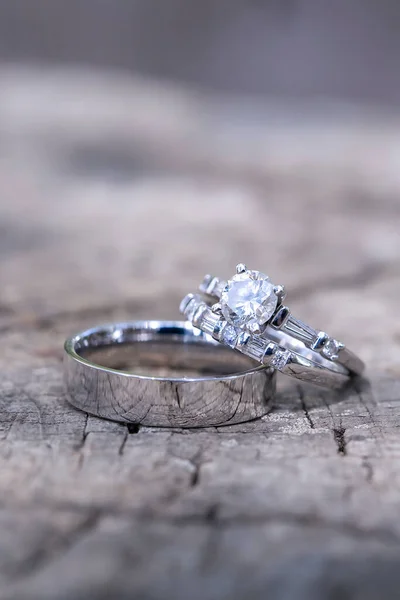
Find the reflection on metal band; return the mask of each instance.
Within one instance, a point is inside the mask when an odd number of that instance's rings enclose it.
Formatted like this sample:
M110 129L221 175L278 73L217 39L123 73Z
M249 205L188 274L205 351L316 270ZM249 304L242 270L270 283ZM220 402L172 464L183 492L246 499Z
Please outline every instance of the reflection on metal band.
M192 327L189 323L179 322L144 321L128 323L114 324L89 330L65 341L65 382L70 401L74 406L91 414L119 421L155 426L199 427L225 425L246 421L266 414L275 391L275 378L273 369L258 366L256 362L217 343L209 336Z

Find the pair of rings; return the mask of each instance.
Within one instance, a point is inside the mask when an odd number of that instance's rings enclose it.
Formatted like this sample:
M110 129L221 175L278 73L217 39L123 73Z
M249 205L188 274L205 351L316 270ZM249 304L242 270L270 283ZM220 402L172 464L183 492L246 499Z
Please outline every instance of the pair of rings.
M187 294L179 308L186 318L185 322L145 321L113 324L88 330L67 340L65 344L65 378L68 395L72 404L88 413L114 420L152 426L198 427L233 424L256 418L266 414L274 396L277 371L303 381L337 390L349 382L350 377L361 375L364 364L339 341L324 332L313 329L294 317L284 302L286 293L283 286L272 284L269 278L261 272L248 270L244 264L239 264L233 277L228 282L207 274L200 286L200 294Z

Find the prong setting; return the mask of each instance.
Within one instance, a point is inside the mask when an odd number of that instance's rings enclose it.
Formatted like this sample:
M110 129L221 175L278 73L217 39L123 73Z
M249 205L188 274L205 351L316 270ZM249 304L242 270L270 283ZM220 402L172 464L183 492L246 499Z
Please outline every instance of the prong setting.
M240 274L246 272L247 270L246 264L240 263L236 265L236 274Z
M250 333L258 335L262 333L265 329L266 328L266 324L261 324L256 322L252 322L248 324L246 328Z
M285 300L287 293L285 287L282 285L275 285L274 287L274 291L278 299L278 303L280 304Z
M325 341L322 347L321 352L324 356L330 360L334 361L339 358L339 352L344 349L344 344L333 338L328 337Z
M315 340L311 345L311 349L318 351L320 351L328 340L329 340L329 337L327 333L322 331L319 331Z
M222 309L221 304L222 303L218 302L213 305L212 305L211 309L214 314L218 314L218 315L222 314Z
M281 329L287 322L291 314L289 308L286 306L281 305L275 313L275 314L272 318L270 324L273 328L277 329Z
M194 298L195 297L194 294L190 293L186 295L181 302L179 307L179 311L183 314L185 314L187 308Z
M204 278L202 282L199 287L199 291L206 295L213 296L217 296L217 289L220 283L220 279L207 273Z

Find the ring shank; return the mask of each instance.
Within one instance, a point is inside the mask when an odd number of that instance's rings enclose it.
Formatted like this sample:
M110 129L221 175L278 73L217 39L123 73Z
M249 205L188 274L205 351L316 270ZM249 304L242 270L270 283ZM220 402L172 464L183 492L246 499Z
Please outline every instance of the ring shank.
M242 355L232 354L228 348L220 345L204 334L203 336L195 335L187 328L175 328L161 326L155 329L149 329L146 322L145 327L131 326L113 328L111 332L107 329L90 332L76 341L75 350L79 356L90 362L103 367L137 375L153 377L167 377L171 380L205 377L222 377L247 371L258 366L254 361Z
M227 346L255 359L265 366L270 366L285 374L305 382L334 389L340 389L349 382L351 374L341 363L326 359L319 353L309 348L302 342L281 331L276 330L260 335L252 335L238 331L232 327L198 295L189 294L182 302L181 309L187 318L191 320L192 324L200 330L213 336L214 339Z
M325 358L317 352L311 349L306 347L304 343L289 335L285 332L269 327L268 326L266 330L262 336L268 339L295 353L303 358L324 369L347 376L350 375L348 371L342 364L331 361Z
M272 369L261 367L254 361L245 356L233 353L187 323L181 322L142 321L138 322L117 324L91 329L67 340L65 347L65 381L71 403L78 408L95 415L120 421L139 423L151 426L170 426L193 427L238 423L264 415L268 410L269 400L273 398L275 387L275 378Z

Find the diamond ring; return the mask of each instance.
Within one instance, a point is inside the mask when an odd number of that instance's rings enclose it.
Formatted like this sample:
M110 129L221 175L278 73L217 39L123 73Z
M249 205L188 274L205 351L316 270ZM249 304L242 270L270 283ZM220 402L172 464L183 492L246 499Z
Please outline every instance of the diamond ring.
M284 286L274 285L266 275L258 271L250 270L243 264L239 264L232 279L225 281L210 275L206 276L200 286L200 291L210 299L218 301L211 306L201 296L190 294L181 302L181 310L192 323L219 341L287 374L324 386L337 387L348 381L349 375L360 375L364 368L362 361L345 347L343 343L323 332L312 328L294 317L284 302L286 295Z

